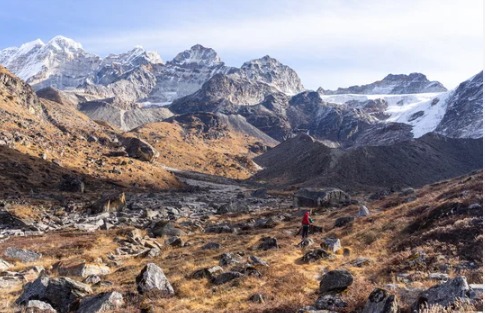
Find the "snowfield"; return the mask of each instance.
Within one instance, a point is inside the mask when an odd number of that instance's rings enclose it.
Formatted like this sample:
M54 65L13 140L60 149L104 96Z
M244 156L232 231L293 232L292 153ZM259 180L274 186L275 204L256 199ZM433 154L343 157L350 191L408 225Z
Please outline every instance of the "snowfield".
M413 134L416 139L421 136L436 129L446 112L448 98L453 91L446 91L448 92L434 93L410 94L395 95L389 94L370 95L354 94L324 95L320 94L320 98L325 102L343 105L347 104L351 101L355 106L355 102L359 102L363 107L367 101L372 100L382 99L387 103L388 107L383 113L389 116L385 121L388 122L397 122L407 124L413 126Z

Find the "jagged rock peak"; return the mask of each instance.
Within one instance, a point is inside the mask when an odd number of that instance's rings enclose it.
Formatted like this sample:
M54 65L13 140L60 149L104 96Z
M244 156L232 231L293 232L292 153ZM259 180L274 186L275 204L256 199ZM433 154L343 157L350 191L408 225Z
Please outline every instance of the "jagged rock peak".
M216 51L211 48L207 48L199 44L196 44L189 49L179 53L170 63L178 65L187 65L192 64L206 66L210 67L224 64L218 55Z
M266 55L261 58L248 61L242 65L240 71L241 75L248 79L249 81L253 82L257 81L266 83L276 88L280 91L289 94L296 94L305 90L298 75L293 69L288 66L283 64L276 59L269 56L270 55Z

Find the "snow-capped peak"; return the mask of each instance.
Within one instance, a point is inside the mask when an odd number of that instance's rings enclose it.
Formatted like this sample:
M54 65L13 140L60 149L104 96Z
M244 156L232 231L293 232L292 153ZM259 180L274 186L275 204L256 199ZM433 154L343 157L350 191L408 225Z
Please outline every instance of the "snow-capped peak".
M177 55L171 62L171 63L179 65L185 65L194 64L198 65L211 67L216 66L224 64L216 52L216 51L211 48L207 48L199 44L196 44L189 49L182 52Z
M18 48L17 53L21 54L25 54L36 48L39 48L45 46L45 43L40 39L36 39L36 40L29 42L23 44Z
M54 37L47 43L47 45L52 47L55 49L64 51L73 50L81 50L83 49L81 44L69 38L59 35Z

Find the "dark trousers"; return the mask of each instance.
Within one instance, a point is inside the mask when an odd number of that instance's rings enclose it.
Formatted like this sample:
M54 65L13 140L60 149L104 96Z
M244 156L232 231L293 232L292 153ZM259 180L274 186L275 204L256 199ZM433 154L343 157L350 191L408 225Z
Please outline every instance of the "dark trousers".
M309 229L309 225L302 225L302 239L306 239L304 238L308 237Z

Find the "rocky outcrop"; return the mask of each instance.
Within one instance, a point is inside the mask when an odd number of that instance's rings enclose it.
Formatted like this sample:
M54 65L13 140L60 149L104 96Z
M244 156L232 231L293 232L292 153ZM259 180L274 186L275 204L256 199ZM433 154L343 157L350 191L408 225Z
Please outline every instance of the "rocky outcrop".
M9 258L18 260L25 263L26 262L31 262L36 261L42 257L42 254L38 253L34 251L12 247L7 247L4 252L3 255Z
M41 117L42 112L42 108L39 100L32 88L32 87L17 77L13 75L8 71L4 67L0 66L0 97L12 101L21 108L25 109L31 114Z
M346 205L350 204L351 197L348 194L341 190L336 188L303 188L295 193L294 198L294 202L297 207L324 207Z
M422 293L420 295L418 300L413 306L415 310L419 310L423 305L438 305L442 307L448 307L453 304L457 300L464 300L468 299L468 295L470 288L465 277L459 276L444 283L434 286Z
M33 282L26 284L21 295L17 300L16 303L21 305L25 305L31 300L36 300L41 299L49 304L60 313L66 313L75 309L74 306L79 299L93 292L89 286L66 277L51 278L43 274Z
M110 312L120 309L124 302L122 294L113 290L112 292L106 292L99 294L95 296L84 298L86 299L81 300L77 313L95 313Z

